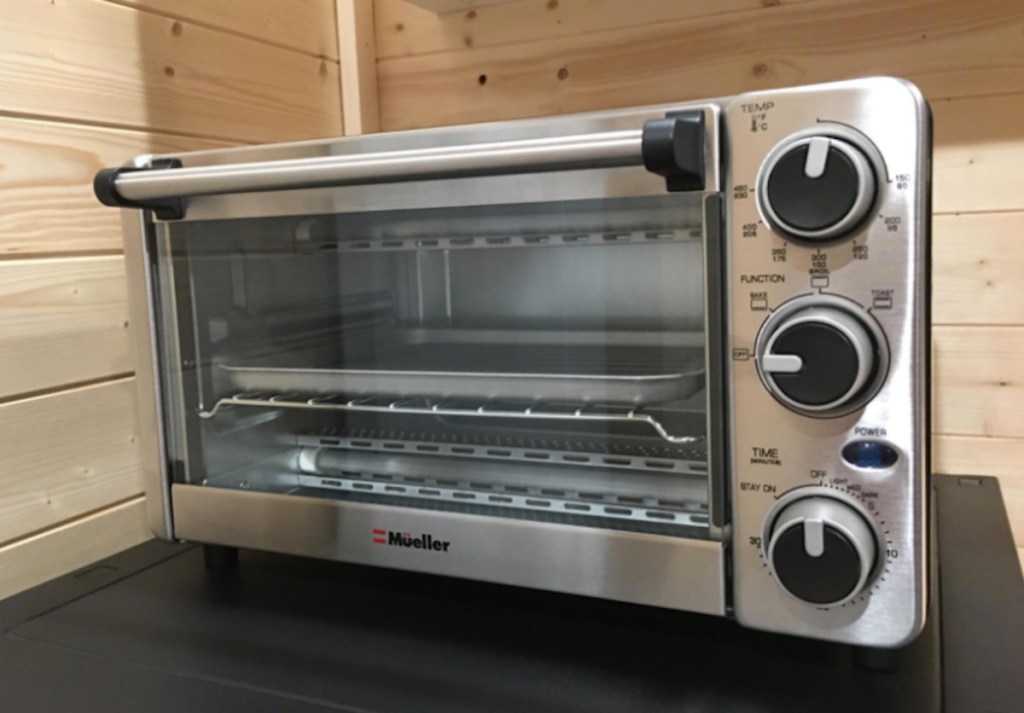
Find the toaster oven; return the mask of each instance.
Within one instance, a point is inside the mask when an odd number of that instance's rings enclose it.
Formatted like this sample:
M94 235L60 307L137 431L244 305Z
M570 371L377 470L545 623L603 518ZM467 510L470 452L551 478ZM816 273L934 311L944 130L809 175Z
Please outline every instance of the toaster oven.
M900 79L873 78L711 100L570 116L165 156L146 156L96 175L95 190L102 203L123 208L149 522L163 539L260 549L516 585L735 618L748 627L874 647L900 646L923 626L927 556L930 114L918 90Z

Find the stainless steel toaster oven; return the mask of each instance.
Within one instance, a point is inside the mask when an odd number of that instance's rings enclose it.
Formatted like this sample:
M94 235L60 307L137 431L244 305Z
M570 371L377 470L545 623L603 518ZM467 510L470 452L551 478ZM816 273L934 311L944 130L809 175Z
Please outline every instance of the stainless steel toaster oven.
M350 561L733 617L745 626L867 646L898 647L923 626L927 552L930 121L928 107L915 87L897 79L873 78L702 101L580 115L138 159L96 175L95 192L105 204L123 207L150 524L159 537Z

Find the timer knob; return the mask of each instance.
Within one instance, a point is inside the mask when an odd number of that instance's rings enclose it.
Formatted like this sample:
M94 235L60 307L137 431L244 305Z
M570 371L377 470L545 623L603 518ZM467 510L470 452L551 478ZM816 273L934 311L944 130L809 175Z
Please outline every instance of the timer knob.
M858 306L843 300L810 297L793 301L774 313L761 328L755 347L757 368L762 381L775 398L792 410L814 416L836 416L858 408L872 396L884 378L888 362L884 337L876 322Z
M773 149L764 163L759 176L757 196L764 216L773 229L798 238L817 241L839 238L852 232L868 215L876 198L876 173L865 151L850 141L829 136L813 135L787 139Z
M816 605L839 605L852 599L865 589L874 570L879 549L877 536L865 518L852 504L827 496L812 496L789 502L769 519L769 535L766 548L767 559L778 582L787 592L801 600Z

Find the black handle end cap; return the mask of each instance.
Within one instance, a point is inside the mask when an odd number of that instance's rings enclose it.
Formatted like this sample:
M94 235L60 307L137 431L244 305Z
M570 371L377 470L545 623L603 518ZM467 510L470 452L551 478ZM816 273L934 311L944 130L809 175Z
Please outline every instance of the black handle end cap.
M642 138L642 153L645 167L652 172L665 177L668 192L704 191L705 185L705 116L703 110L687 110L673 113L662 119L651 119L644 124Z
M119 177L126 173L148 170L179 168L183 165L179 159L172 158L155 160L147 167L127 166L100 169L95 176L93 182L94 193L99 202L106 206L152 210L156 217L161 220L175 220L183 218L186 213L183 198L174 197L135 201L124 198L118 191L116 184Z

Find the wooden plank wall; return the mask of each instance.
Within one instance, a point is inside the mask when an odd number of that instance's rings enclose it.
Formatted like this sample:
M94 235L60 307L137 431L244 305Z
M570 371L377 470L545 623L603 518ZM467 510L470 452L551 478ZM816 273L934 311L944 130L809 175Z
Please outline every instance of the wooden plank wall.
M96 170L140 154L341 135L342 129L335 0L4 0L0 21L0 281L0 549L0 598L148 538L143 525L132 372L118 213L96 204L89 185Z
M700 0L526 0L439 16L400 0L374 0L381 129L392 130L600 109L726 95L752 90L875 74L901 75L917 82L932 103L935 126L934 248L935 462L940 472L999 475L1019 547L1024 547L1024 334L1024 197L1019 185L1024 152L1024 4L1018 0Z

